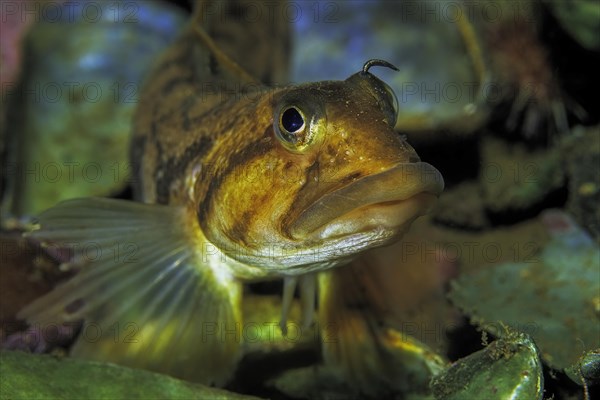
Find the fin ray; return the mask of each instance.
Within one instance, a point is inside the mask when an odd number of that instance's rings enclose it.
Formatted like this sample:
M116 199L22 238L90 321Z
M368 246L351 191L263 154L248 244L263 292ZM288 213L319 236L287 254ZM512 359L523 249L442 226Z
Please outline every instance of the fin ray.
M293 299L294 294L298 280L298 277L285 277L283 281L283 286L282 303L280 323L279 325L283 335L287 335L287 321Z
M92 293L96 294L92 297L95 303L100 303L104 301L121 288L140 280L160 264L155 263L144 270L139 269L129 274L130 270L135 270L136 265L132 263L127 263L123 265L107 262L100 262L91 268L85 268L69 281L58 287L42 299L33 303L21 311L20 318L33 319L40 321L53 320L61 320L70 321L81 319L81 316L75 313L68 317L60 311L68 307L72 303ZM102 293L96 293L105 285L112 281L117 281L112 287ZM160 255L160 247L153 254ZM120 277L125 279L116 280Z
M204 260L201 253L202 236L193 212L182 207L143 204L124 200L91 198L65 201L41 214L35 230L26 236L48 245L72 247L76 244L94 243L102 252L97 259L87 259L82 251L73 250L69 265L76 265L81 269L69 280L22 310L18 316L32 322L64 322L83 319L82 333L71 349L72 355L158 371L201 383L223 385L228 379L241 355L241 285L222 261ZM131 259L114 258L112 246L116 244L133 243L137 254ZM67 313L70 304L82 301L80 309ZM100 332L97 337L89 335L93 328Z

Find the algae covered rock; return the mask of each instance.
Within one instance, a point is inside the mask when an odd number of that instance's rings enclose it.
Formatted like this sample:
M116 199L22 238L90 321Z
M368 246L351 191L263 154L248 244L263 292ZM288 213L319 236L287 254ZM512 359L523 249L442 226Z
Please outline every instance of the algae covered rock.
M118 366L113 364L85 361L69 358L57 358L47 355L33 355L21 352L2 351L0 355L0 397L14 399L48 399L65 398L74 399L78 398L111 399L211 399L232 400L257 399L256 397L246 396L183 381L161 374Z
M478 325L487 331L500 336L505 332L504 325L518 331L528 333L539 347L543 359L550 367L562 370L578 362L581 354L600 347L600 247L565 214L557 210L548 210L541 216L555 237L540 252L526 262L511 262L485 268L473 273L463 275L453 282L450 298L460 308Z
M600 349L596 349L583 354L580 358L577 363L564 370L568 377L580 385L600 384Z
M433 214L436 221L449 226L457 227L461 227L468 230L480 230L489 228L490 224L481 195L481 188L476 181L467 181L459 184L444 192L435 206Z
M569 212L579 224L588 230L596 239L600 241L600 207L598 207L600 200L600 152L600 126L588 127L579 126L574 128L571 135L565 138L562 148L564 149L563 155L568 179L569 195L566 207Z
M432 388L436 399L452 400L473 399L478 398L491 400L512 398L525 399L543 399L543 381L542 366L536 346L530 338L523 334L510 333L505 339L500 339L492 343L486 348L459 360L442 373L432 379Z
M479 178L484 203L487 209L493 212L506 212L522 210L540 203L551 193L564 185L565 176L560 153L558 148L530 151L522 144L511 145L507 142L487 135L481 142L481 150L482 166Z

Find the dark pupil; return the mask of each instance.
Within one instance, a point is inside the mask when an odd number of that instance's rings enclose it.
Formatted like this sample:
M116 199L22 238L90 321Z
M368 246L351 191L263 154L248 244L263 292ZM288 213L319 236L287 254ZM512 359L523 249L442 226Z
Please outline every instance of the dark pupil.
M293 108L288 108L283 114L281 120L282 126L286 131L291 132L295 132L303 126L304 122L302 116L297 109Z

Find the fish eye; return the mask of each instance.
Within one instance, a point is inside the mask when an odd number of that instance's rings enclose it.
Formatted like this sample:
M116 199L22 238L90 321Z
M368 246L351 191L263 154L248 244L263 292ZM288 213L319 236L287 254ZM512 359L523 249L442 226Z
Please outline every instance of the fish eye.
M300 111L295 107L292 106L284 110L280 117L280 129L287 134L292 135L302 130L305 124L304 117Z
M274 99L272 123L271 131L282 147L291 152L296 153L303 153L307 151L322 139L327 127L326 115L323 100L320 96L319 91L315 94L305 88L299 88L286 91Z
M284 146L290 150L295 151L300 151L308 144L311 136L309 126L311 122L307 118L302 110L297 106L285 106L280 110L278 117L275 118L274 129L277 136Z

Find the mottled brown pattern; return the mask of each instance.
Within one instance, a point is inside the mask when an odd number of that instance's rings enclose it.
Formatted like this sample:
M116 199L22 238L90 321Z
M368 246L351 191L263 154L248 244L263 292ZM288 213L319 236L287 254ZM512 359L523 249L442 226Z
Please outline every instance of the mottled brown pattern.
M149 146L163 162L147 155L140 163L143 167L142 176L157 176L156 170L165 166L166 160L180 156L195 139L181 138L182 132L189 136L215 136L216 132L203 128L203 119L216 104L230 97L236 97L247 88L238 78L228 73L226 68L220 66L213 55L207 52L191 29L187 29L178 43L169 50L156 65L147 82L135 121L135 136L144 136L150 134L152 122L163 121L157 128L158 133ZM291 26L282 18L269 18L270 10L281 5L268 2L222 0L198 2L194 3L196 23L200 23L223 52L235 60L252 75L260 78L267 84L284 83L287 78ZM135 195L148 201L155 201L156 188L153 182L147 182ZM244 14L255 9L259 8L261 21ZM222 132L230 131L230 127L226 127ZM175 172L169 172L169 176L174 176Z
M190 26L157 65L149 76L135 120L134 145L142 147L131 151L140 167L141 184L137 185L135 196L146 202L188 206L197 216L204 236L221 250L240 246L258 258L271 245L304 250L303 236L310 237L310 232L292 228L297 220L312 215L312 222L336 213L319 207L323 198L366 177L388 170L399 164L419 161L414 151L388 124L389 99L380 95L385 92L381 82L370 73L359 73L344 81L327 81L273 89L249 82L242 76L236 76L221 56L211 56L200 35ZM247 60L238 56L262 48L263 44L249 45L243 40L235 47L230 37L216 32L222 32L220 24L209 23L208 29L226 52L235 53L239 61L260 60L250 66L250 72L257 76L269 75L273 80L278 70L254 54ZM306 118L303 140L291 143L277 134L281 113L291 106L301 109ZM228 24L239 24L242 28L246 22L235 16ZM385 193L385 187L375 189Z
M158 204L168 204L170 192L169 194L170 183L178 179L178 175L189 165L192 160L200 158L209 151L213 144L212 138L207 137L200 137L197 141L191 144L185 151L181 157L175 157L169 158L166 162L162 162L157 170L163 171L158 178L156 176L156 200Z
M190 57L191 54L198 54L198 37L188 28L179 40L177 45L169 49L150 74L141 96L141 101L134 120L134 133L133 146L139 143L141 137L150 137L143 154L132 147L133 162L139 164L142 184L136 188L135 197L150 202L169 202L171 187L177 187L174 181L183 179L189 164L203 155L206 145L213 142L214 133L202 124L202 119L215 110L212 108L221 100L216 96L207 94L205 88L207 82L212 84L223 77L212 76L208 68L208 55L204 54L203 59L206 64L196 65L192 62L199 57ZM193 150L199 150L196 155Z

